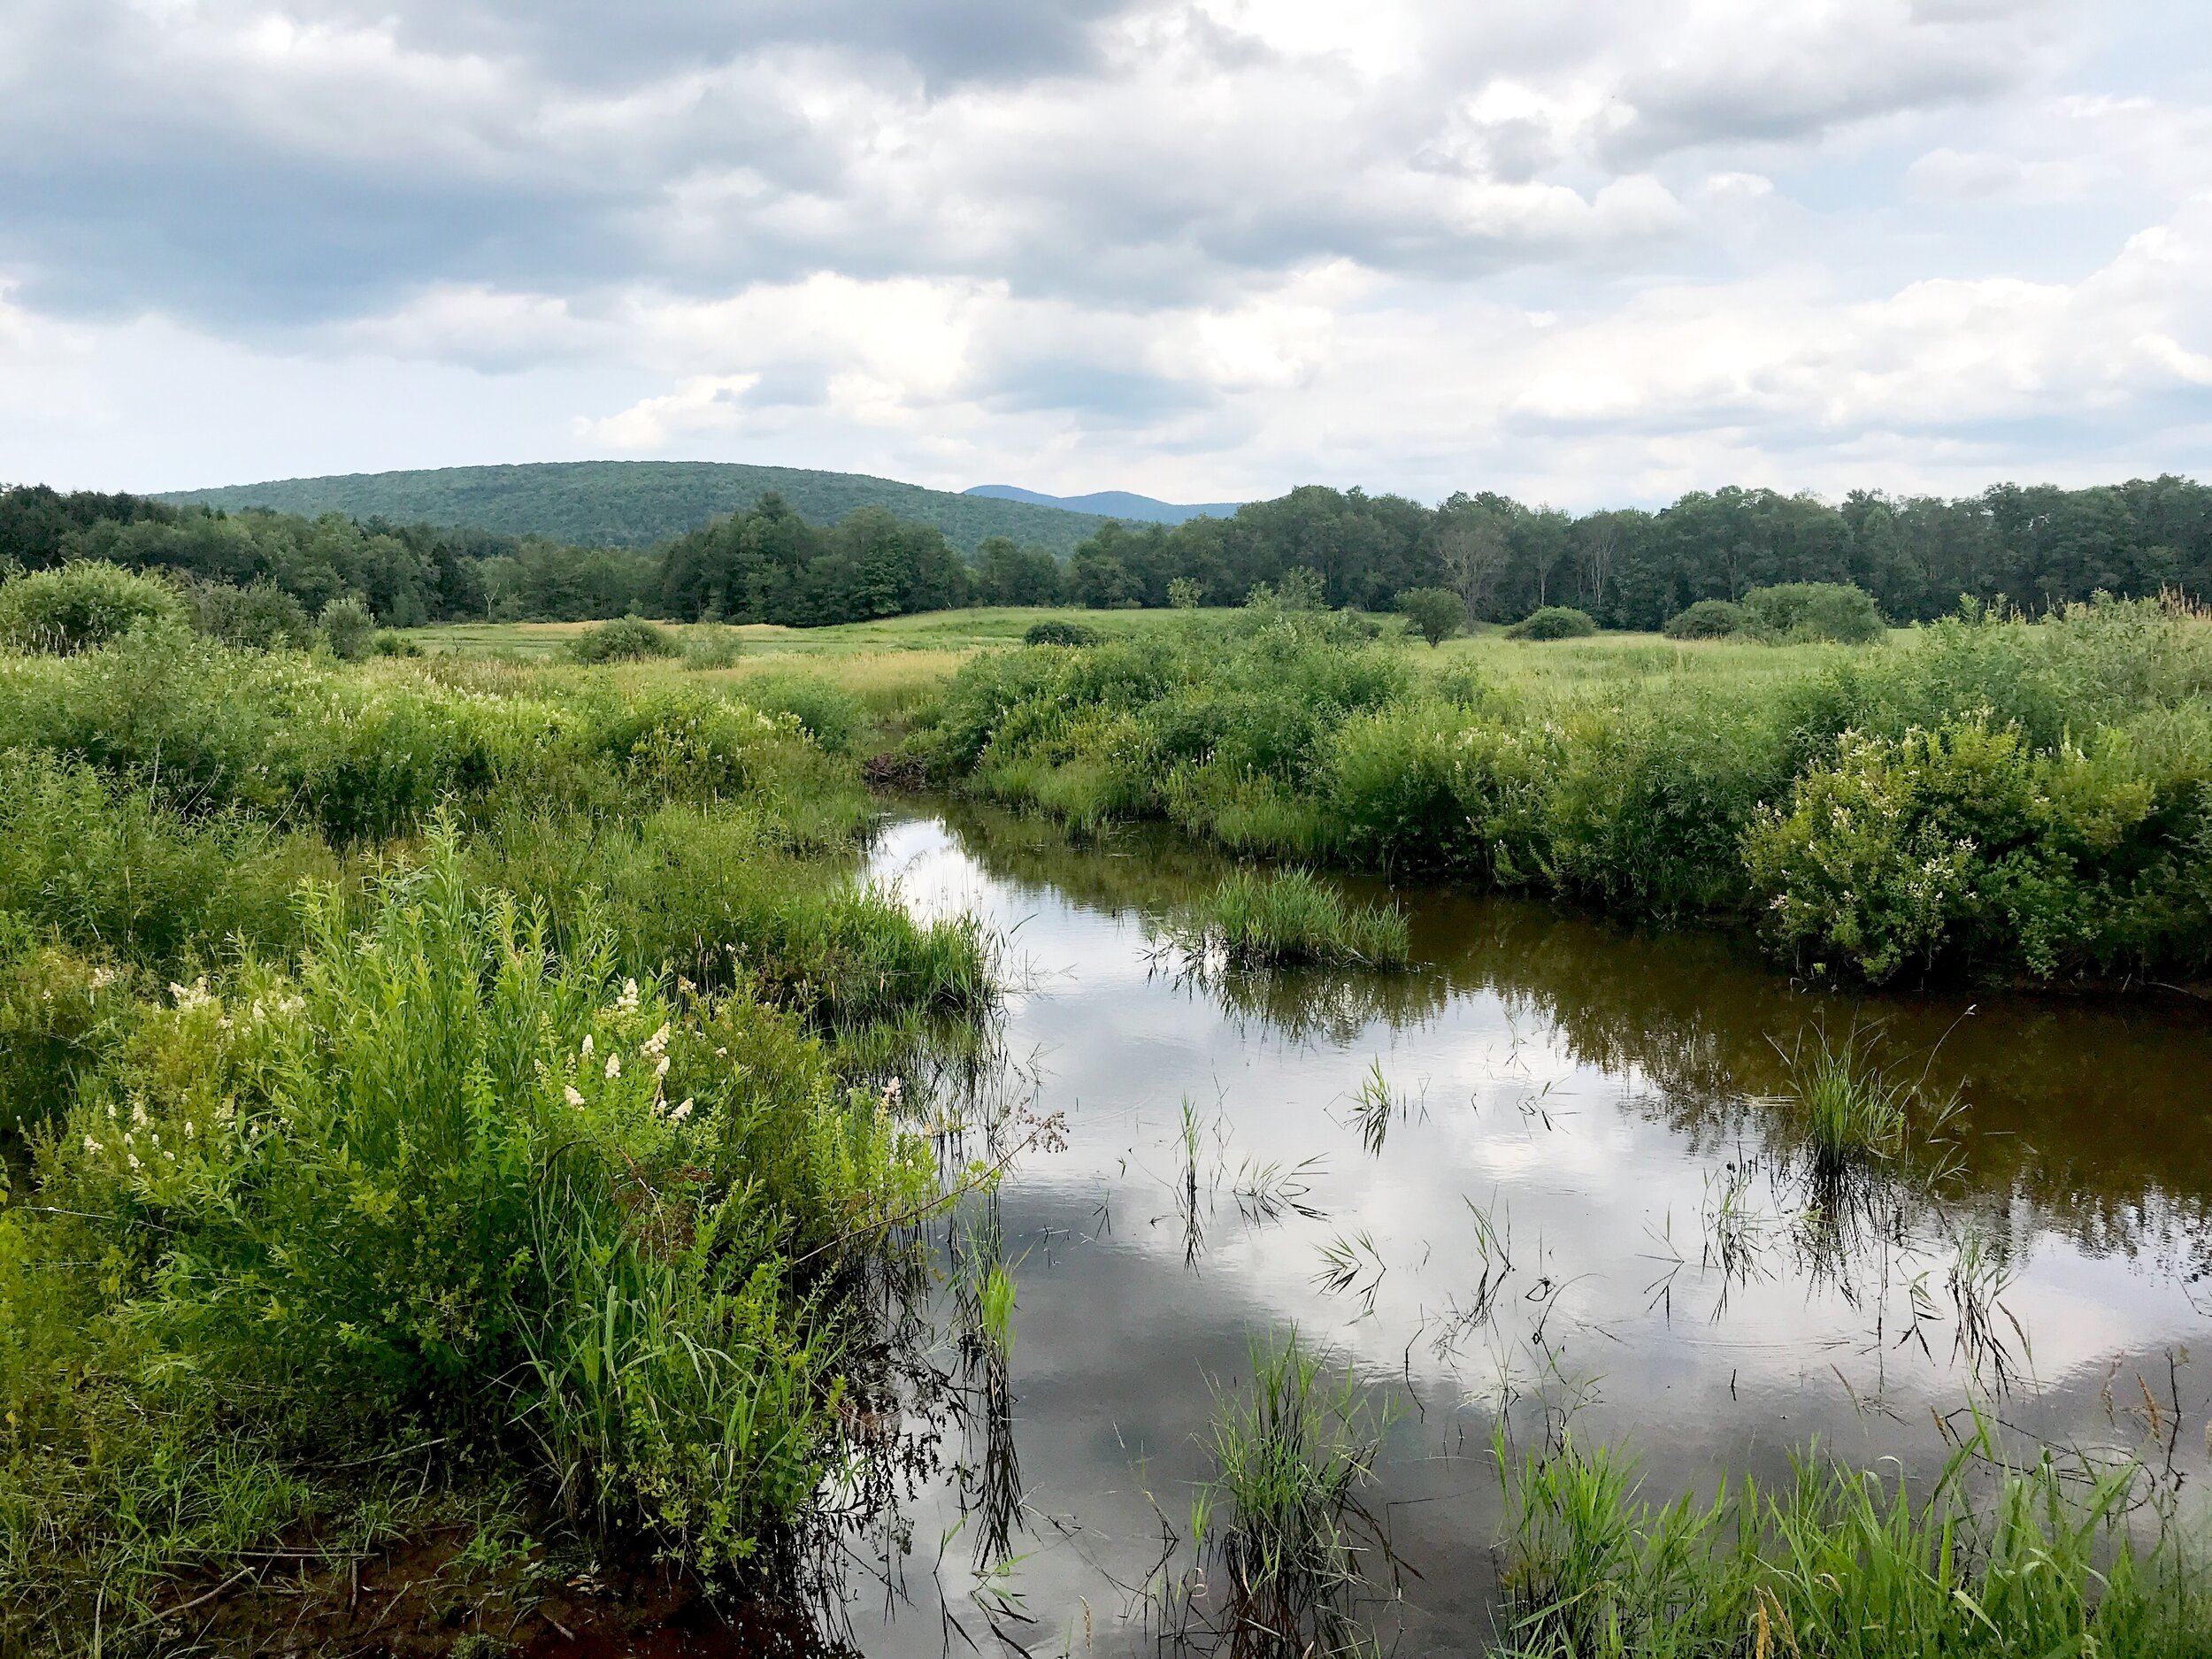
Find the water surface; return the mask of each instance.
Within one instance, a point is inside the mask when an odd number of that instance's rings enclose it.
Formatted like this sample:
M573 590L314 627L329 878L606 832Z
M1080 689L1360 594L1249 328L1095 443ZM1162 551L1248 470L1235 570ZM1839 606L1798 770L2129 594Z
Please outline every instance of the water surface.
M967 1207L957 1248L996 1249L1017 1284L1016 1343L1002 1372L948 1337L937 1357L967 1389L897 1525L856 1548L849 1634L872 1656L997 1649L1001 1635L1035 1653L1132 1652L1157 1646L1156 1574L1176 1571L1216 1394L1250 1374L1249 1347L1294 1329L1352 1367L1375 1408L1395 1410L1371 1499L1404 1567L1401 1600L1375 1612L1401 1654L1462 1653L1489 1640L1502 1505L1492 1430L1502 1420L1517 1448L1560 1432L1634 1447L1654 1495L1780 1470L1807 1444L1854 1463L1925 1476L1948 1454L1942 1420L1976 1400L2023 1438L2141 1453L2188 1492L2204 1470L2212 1376L2190 1356L2208 1332L2212 1141L2204 1116L2212 1034L2190 1006L1960 996L1854 1000L1794 986L1740 941L1706 933L1640 932L1499 899L1405 889L1418 969L1407 974L1207 975L1162 952L1148 925L1225 868L1179 841L1141 832L1076 850L1041 824L964 810L891 825L872 861L920 912L972 911L1010 936L1013 975L995 1110L1064 1116L1064 1148L1026 1153L992 1202ZM1934 1146L1839 1186L1815 1181L1796 1135L1783 1050L1820 1031L1858 1033L1962 1106Z

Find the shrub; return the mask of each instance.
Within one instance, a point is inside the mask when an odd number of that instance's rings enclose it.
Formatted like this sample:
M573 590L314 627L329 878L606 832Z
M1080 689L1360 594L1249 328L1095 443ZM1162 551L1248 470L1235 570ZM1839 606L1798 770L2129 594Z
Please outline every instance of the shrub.
M1509 638L1542 641L1589 636L1597 633L1597 624L1586 613L1571 607L1545 606L1534 611L1506 630Z
M787 671L753 674L743 680L740 694L744 702L763 711L791 715L825 751L842 756L854 750L870 726L867 709L856 694L818 674Z
M803 1287L794 1262L815 1252L825 1268L881 1239L872 1219L910 1210L933 1190L927 1153L869 1096L840 1087L820 1048L748 996L671 998L652 982L620 982L605 940L549 954L540 925L503 897L469 887L449 841L421 868L384 880L358 932L328 889L303 900L307 949L296 975L246 963L226 982L183 987L140 1032L107 1102L87 1098L50 1150L42 1186L58 1207L111 1218L111 1319L150 1347L147 1378L166 1371L238 1401L238 1425L265 1434L287 1419L312 1424L318 1450L442 1437L457 1452L532 1455L547 1488L711 1571L734 1564L812 1502L840 1436L833 1295Z
M1666 637L1678 640L1703 640L1727 637L1747 632L1751 621L1743 607L1724 600L1707 599L1695 602L1667 620L1663 630Z
M1056 618L1047 618L1033 624L1023 634L1024 644L1031 646L1089 647L1099 644L1103 637L1098 630L1086 624Z
M1468 622L1465 601L1454 590L1436 588L1416 588L1399 591L1394 601L1397 610L1408 618L1412 629L1433 647L1463 630Z
M242 588L221 582L194 583L188 591L196 626L200 631L237 648L265 650L281 649L305 649L314 642L316 626L297 598L264 581Z
M419 658L426 655L421 644L403 633L392 629L383 629L377 632L372 643L375 656L390 658Z
M1178 610L1194 610L1200 607L1203 600L1203 589L1200 582L1190 577L1178 577L1169 581L1167 592L1170 607Z
M1793 583L1749 589L1741 604L1751 630L1775 641L1869 643L1886 637L1886 626L1872 596L1853 585L1832 583Z
M357 594L344 593L326 603L318 621L319 631L333 654L344 663L364 660L372 651L375 631L375 621L365 602Z
M696 624L686 635L681 648L686 669L701 672L726 669L733 666L741 656L741 637L735 629L719 622Z
M142 625L183 618L186 608L178 595L164 583L104 561L85 560L12 578L0 585L0 642L19 651L72 655L119 638Z
M1832 761L1800 778L1787 803L1765 810L1745 837L1744 857L1770 934L1818 972L1843 970L1878 983L1910 968L1924 975L1947 966L1986 976L2024 972L2046 979L2085 970L2200 963L2208 948L2201 881L2193 877L2208 832L2202 781L2209 757L2197 745L2183 779L2148 776L2124 743L2035 755L2015 730L1992 730L1981 717L1893 739L1847 733Z
M1320 573L1310 566L1300 565L1284 572L1276 584L1256 583L1248 593L1246 605L1254 610L1299 612L1326 611L1327 607L1325 582Z
M638 661L679 655L680 648L666 630L634 614L599 625L574 635L565 649L572 661L588 665Z

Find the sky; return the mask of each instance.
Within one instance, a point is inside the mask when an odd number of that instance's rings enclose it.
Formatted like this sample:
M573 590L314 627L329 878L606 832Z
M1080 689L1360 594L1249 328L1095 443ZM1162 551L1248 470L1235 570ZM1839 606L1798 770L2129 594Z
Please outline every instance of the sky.
M0 0L0 481L149 490L388 468L598 457L731 460L867 472L942 488L1124 488L1191 502L1263 497L1308 481L1439 497L1487 488L1580 511L1734 483L1792 490L1970 493L1998 480L2078 484L2212 467L2212 0Z

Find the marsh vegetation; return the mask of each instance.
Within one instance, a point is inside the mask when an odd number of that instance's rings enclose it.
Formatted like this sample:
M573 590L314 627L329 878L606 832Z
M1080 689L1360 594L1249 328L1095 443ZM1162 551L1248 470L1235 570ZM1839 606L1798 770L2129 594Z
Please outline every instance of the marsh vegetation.
M566 659L226 644L119 571L81 582L84 612L0 656L0 1057L10 1190L0 1213L0 1647L250 1652L280 1615L357 1646L388 1563L443 1539L395 1627L521 1645L579 1620L780 1605L803 1632L895 1654L960 1635L1056 1651L1157 1642L1258 1655L1365 1650L1401 1633L1539 1655L2203 1650L2202 1402L2185 1353L2210 1336L2187 1288L2212 1261L2212 1168L2179 1085L2209 1061L2200 1021L2145 991L2208 965L2206 626L2178 607L2108 603L2038 623L1979 611L1878 645L1476 638L1416 648L1360 618L1281 603L1146 620L1102 614L1090 637L1022 645L1036 613L870 626L808 649L626 624ZM1940 989L1955 979L2082 983L2112 995L2069 1006ZM865 775L951 791L888 829ZM1613 929L1589 911L1742 924L1729 933Z

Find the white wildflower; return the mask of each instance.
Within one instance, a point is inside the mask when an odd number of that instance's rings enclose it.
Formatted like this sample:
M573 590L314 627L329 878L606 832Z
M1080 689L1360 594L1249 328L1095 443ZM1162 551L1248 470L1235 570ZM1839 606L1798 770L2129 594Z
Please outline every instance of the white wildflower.
M640 989L635 979L626 979L622 990L616 1005L618 1010L625 1012L634 1012L639 1005Z
M687 1097L672 1110L668 1114L672 1121L680 1123L686 1120L691 1114L694 1105L694 1098Z
M584 1096L572 1086L567 1086L564 1091L564 1098L571 1107L580 1109L585 1103Z
M102 1144L89 1135L84 1137L83 1146L88 1154L97 1154L104 1149Z
M588 1057L594 1054L594 1042L592 1035L588 1033L583 1038L580 1048L581 1055Z
M665 1021L653 1035L647 1040L641 1047L641 1051L648 1056L657 1056L664 1049L671 1037L671 1027Z
M621 1068L618 1053L611 1052L606 1062L604 1075L608 1079L619 1078Z
M664 1055L658 1058L655 1069L655 1074L657 1078L664 1078L670 1068L670 1058Z

